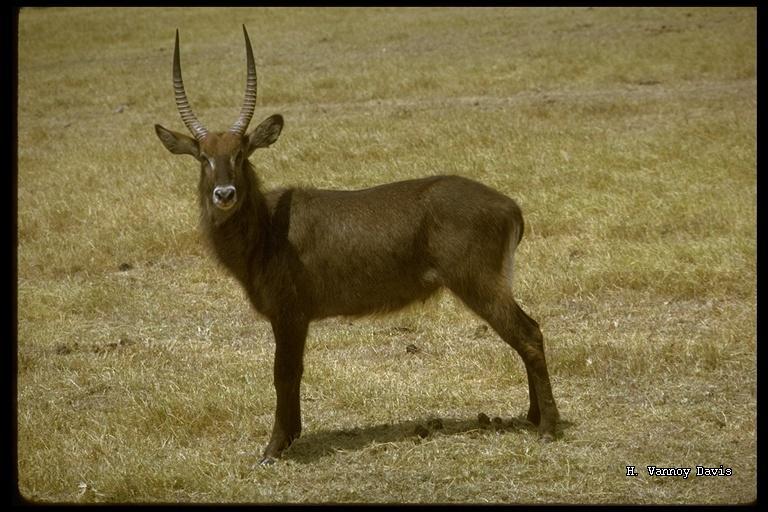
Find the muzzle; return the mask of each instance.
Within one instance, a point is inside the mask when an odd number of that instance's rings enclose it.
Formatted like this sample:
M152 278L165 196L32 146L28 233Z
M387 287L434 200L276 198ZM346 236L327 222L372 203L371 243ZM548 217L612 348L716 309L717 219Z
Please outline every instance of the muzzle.
M226 186L218 186L213 189L213 202L215 206L223 210L227 210L236 204L236 188L230 184Z

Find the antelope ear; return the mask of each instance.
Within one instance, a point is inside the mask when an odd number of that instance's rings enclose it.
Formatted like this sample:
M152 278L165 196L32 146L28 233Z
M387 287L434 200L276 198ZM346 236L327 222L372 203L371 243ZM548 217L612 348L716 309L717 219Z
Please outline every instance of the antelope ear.
M165 147L173 154L188 154L198 158L199 156L199 146L198 141L186 135L166 129L160 125L156 123L155 130L158 137Z
M248 136L248 142L246 151L247 157L257 148L267 147L275 142L278 138L283 127L283 118L280 114L275 114L262 121Z

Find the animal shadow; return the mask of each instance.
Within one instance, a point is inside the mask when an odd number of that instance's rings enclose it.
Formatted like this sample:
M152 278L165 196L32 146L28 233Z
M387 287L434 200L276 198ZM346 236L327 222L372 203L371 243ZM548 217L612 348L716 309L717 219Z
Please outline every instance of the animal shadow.
M340 430L328 430L310 431L300 437L284 454L282 458L300 463L310 463L338 452L346 452L363 450L367 448L411 439L416 442L439 436L452 436L456 435L483 436L495 433L513 435L525 432L536 435L538 428L523 417L519 417L493 424L482 425L476 417L468 419L451 418L438 420L431 418ZM561 438L563 430L573 425L570 421L559 421L555 438Z

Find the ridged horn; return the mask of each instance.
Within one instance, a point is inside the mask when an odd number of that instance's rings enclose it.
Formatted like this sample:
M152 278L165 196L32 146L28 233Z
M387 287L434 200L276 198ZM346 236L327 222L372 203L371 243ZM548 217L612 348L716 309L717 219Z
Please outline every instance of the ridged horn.
M229 131L240 136L244 135L254 113L256 101L257 87L257 79L254 59L251 45L245 25L243 25L247 56L247 76L245 97L238 120L232 126Z
M196 117L193 112L189 104L185 91L182 78L180 62L179 41L179 32L177 28L176 32L173 67L173 80L175 99L178 110L185 125L195 137L199 141L203 140L208 134L208 131Z

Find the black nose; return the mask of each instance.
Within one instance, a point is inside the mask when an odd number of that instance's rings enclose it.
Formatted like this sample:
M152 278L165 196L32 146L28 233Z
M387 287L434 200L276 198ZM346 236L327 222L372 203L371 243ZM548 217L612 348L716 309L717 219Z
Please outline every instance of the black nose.
M235 198L236 190L234 186L225 186L221 187L216 187L214 190L214 197L218 202L225 203L231 202Z

